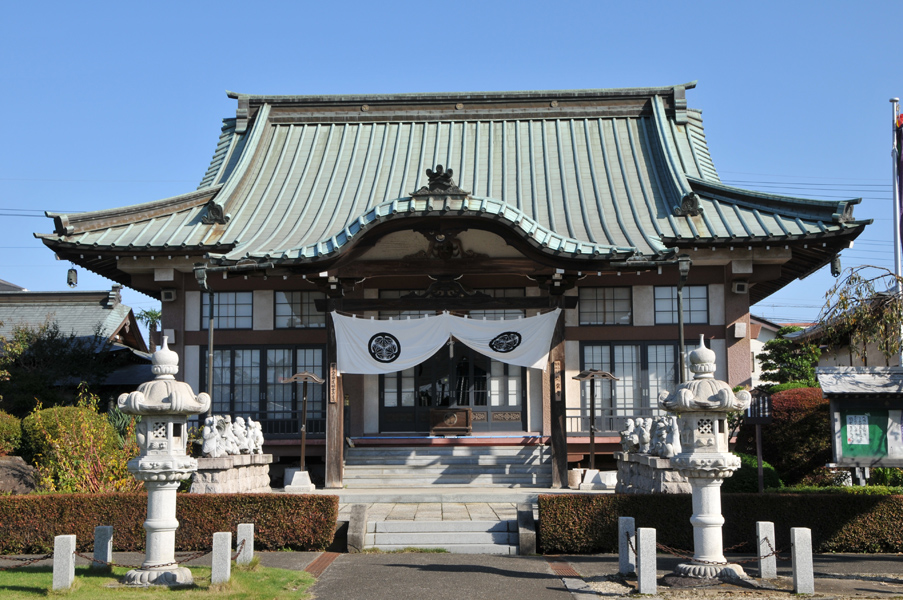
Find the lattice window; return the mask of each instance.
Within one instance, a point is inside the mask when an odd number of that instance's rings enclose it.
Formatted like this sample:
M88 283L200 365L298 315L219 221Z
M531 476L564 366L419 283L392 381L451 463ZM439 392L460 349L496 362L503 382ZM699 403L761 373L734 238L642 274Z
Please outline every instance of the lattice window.
M165 421L160 423L154 423L154 427L151 433L151 437L155 439L166 439L166 425Z
M713 421L710 419L699 419L697 431L701 434L713 434Z

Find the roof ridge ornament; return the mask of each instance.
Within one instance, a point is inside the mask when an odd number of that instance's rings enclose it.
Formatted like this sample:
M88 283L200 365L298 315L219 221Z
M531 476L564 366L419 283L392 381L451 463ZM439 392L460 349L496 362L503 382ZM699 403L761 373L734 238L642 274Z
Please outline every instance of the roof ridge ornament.
M434 171L428 168L425 172L429 180L428 185L422 187L418 190L411 193L411 197L440 195L449 196L453 195L462 196L470 195L470 192L465 191L458 187L453 178L453 169L444 169L442 164L437 164Z
M231 219L231 214L224 214L224 208L213 200L210 200L206 205L206 213L201 216L201 223L206 225L225 224Z
M676 216L698 216L704 210L699 203L699 196L694 192L688 192L682 196L680 205L675 205L673 208L673 214Z

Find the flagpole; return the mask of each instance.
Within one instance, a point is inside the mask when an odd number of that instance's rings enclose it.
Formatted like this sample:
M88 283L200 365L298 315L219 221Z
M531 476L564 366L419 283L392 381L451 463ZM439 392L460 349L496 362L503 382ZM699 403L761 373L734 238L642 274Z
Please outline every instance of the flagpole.
M901 208L903 208L903 200L900 196L900 184L899 175L900 153L903 152L903 148L898 147L898 136L897 132L899 116L899 98L891 98L893 118L892 134L893 138L892 155L893 190L892 217L891 221L894 233L894 272L897 277L894 287L894 291L897 295L902 292L899 279L903 274L903 267L901 267L901 223ZM903 347L897 355L898 366L903 367Z

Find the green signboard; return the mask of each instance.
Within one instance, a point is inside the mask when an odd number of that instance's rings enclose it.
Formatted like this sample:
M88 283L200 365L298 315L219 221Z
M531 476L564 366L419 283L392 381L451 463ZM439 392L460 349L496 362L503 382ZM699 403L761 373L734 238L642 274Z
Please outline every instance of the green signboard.
M841 446L842 456L846 458L873 458L886 457L888 453L888 437L889 415L887 410L840 410Z

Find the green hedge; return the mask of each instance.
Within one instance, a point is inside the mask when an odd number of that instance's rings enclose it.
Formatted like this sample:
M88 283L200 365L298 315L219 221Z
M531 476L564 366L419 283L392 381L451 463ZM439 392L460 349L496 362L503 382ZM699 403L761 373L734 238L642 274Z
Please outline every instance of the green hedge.
M16 451L20 444L22 433L21 422L18 418L0 410L0 456L4 456L12 454Z
M755 547L755 522L772 521L775 525L778 550L788 550L791 527L805 527L812 530L813 549L817 552L890 553L903 552L903 495L820 494L722 494L724 548L746 543L737 551L753 551ZM539 545L543 553L581 554L617 552L617 523L620 516L634 517L637 527L656 528L658 543L686 550L693 550L690 495L556 495L539 496Z
M176 533L176 549L180 551L212 549L212 533L223 531L234 531L239 523L255 523L255 548L262 550L292 549L297 550L322 550L332 542L338 513L338 498L334 496L271 494L178 494L177 515L180 525ZM114 526L114 550L119 551L145 551L145 534L143 524L147 511L147 495L140 493L114 493L110 494L61 494L0 497L0 554L50 552L56 535L76 535L79 551L92 550L94 526L110 525Z

